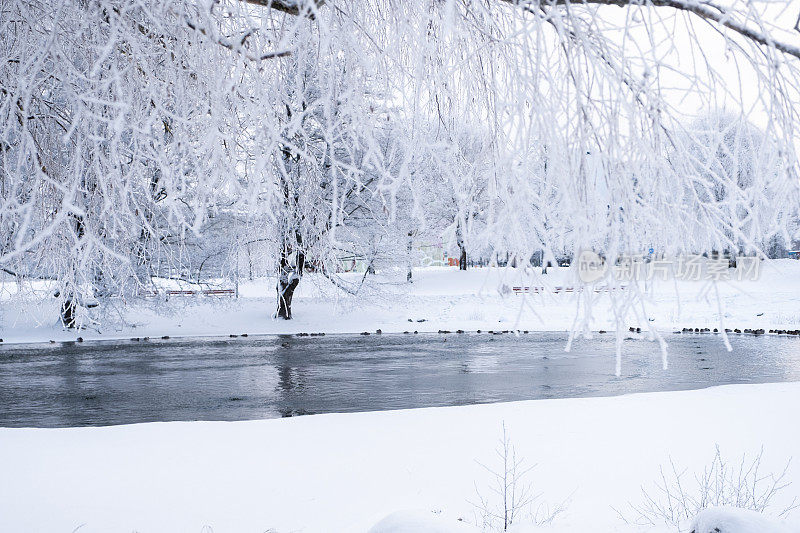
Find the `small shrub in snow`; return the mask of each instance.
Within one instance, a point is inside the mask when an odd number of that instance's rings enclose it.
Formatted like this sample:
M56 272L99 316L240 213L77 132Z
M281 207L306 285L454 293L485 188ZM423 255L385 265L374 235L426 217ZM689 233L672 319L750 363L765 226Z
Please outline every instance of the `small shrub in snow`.
M490 486L484 494L476 487L478 502L473 503L479 512L483 531L507 531L511 525L525 519L537 525L550 524L564 509L564 504L553 507L543 503L536 504L541 495L533 492L531 483L527 481L527 476L536 465L526 466L524 458L518 457L508 434L505 424L502 424L502 436L495 451L500 463L497 469L481 464L490 474Z
M770 508L777 517L783 517L798 506L795 499L785 507L775 510L770 507L773 497L791 484L785 479L790 462L778 473L764 474L761 470L763 449L751 459L744 455L738 463L733 464L725 460L717 446L713 460L703 471L687 479L686 470L680 470L670 458L669 468L660 467L660 477L652 489L642 488L643 502L636 504L628 503L634 516L630 518L617 511L624 521L641 525L654 525L667 524L680 528L705 509L713 507L732 507L761 513Z

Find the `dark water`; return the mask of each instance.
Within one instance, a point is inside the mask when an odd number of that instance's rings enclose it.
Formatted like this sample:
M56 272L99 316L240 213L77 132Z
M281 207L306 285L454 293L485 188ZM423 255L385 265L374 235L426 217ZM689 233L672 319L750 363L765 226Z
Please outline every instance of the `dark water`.
M244 420L318 413L364 411L532 399L609 395L634 392L692 389L719 384L800 381L800 337L732 336L733 352L728 353L718 335L669 335L670 369L663 371L657 344L642 340L628 340L624 346L622 378L614 375L614 336L600 335L591 340L576 340L571 353L564 353L565 334L494 335L476 334L444 334L301 337L279 336L210 340L179 340L12 346L0 347L0 427L59 427L181 420Z

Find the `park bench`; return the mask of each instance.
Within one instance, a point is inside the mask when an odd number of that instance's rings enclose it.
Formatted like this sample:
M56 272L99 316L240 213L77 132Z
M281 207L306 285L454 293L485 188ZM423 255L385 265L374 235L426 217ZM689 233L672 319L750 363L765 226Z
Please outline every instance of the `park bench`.
M544 287L515 286L511 288L515 294L530 293L537 293L544 292Z
M166 293L168 296L177 295L195 295L216 296L233 296L235 293L233 289L207 289L203 290L167 290Z
M167 298L171 296L192 296L196 295L211 296L235 296L235 291L232 289L206 289L204 290L169 290L165 291ZM137 294L141 297L157 297L160 293L155 290L142 290Z
M511 288L515 294L534 293L545 293L545 287L515 286ZM577 288L571 287L555 286L552 291L557 294L564 293L583 292L584 287L579 287ZM601 286L603 287L596 287L593 289L595 293L620 291L625 290L625 286L613 287Z

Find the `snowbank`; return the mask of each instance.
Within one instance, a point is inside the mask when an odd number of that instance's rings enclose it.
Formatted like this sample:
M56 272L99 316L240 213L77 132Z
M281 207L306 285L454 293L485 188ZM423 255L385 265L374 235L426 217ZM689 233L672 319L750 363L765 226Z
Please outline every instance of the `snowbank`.
M792 526L784 521L771 518L757 512L729 507L713 507L705 510L698 514L691 527L692 533L800 533L800 527Z
M324 278L309 273L300 285L295 297L293 321L275 320L274 280L262 279L240 284L240 298L218 297L174 296L167 302L153 300L127 308L111 309L102 325L77 332L62 330L55 301L34 302L20 297L11 298L17 287L12 283L0 284L0 337L6 342L45 342L49 340L104 339L143 337L248 334L291 334L303 332L355 333L380 329L384 332L512 329L562 331L571 329L579 307L576 293L554 293L553 288L574 286L571 269L552 269L547 276L528 277L522 269L474 269L464 272L453 268L435 267L416 270L413 284L404 283L405 272L390 273L377 276L363 298L352 298L337 290ZM722 283L718 286L723 313L720 317L713 287L703 282L656 281L646 287L646 323L632 314L624 319L624 328L653 326L662 331L692 327L719 327L721 319L729 328L800 329L800 261L778 260L763 263L759 280ZM608 294L591 294L595 300L589 330L616 330ZM545 286L546 293L521 295L513 293L512 286ZM359 283L362 274L344 274L345 281ZM119 310L122 319L113 319Z
M449 517L423 510L396 511L385 518L369 529L369 533L479 533L480 529L455 518Z
M207 524L216 532L353 532L364 533L397 510L416 509L430 512L436 527L459 527L477 523L476 488L488 496L489 475L484 467L497 468L495 450L504 422L518 456L535 466L527 478L543 504L567 502L566 510L546 532L654 531L621 523L611 506L623 509L628 501L640 502L640 487L651 485L670 458L689 472L698 472L712 459L716 443L729 458L764 448L763 473L778 472L795 456L786 480L794 483L779 496L789 498L800 493L800 469L796 464L800 449L800 426L796 422L800 383L779 384L726 386L697 391L645 394L603 398L552 400L399 411L325 415L247 422L176 422L93 428L55 429L0 429L0 532L68 532L85 523L79 533L116 533L199 532ZM380 525L384 532L402 526L403 513Z

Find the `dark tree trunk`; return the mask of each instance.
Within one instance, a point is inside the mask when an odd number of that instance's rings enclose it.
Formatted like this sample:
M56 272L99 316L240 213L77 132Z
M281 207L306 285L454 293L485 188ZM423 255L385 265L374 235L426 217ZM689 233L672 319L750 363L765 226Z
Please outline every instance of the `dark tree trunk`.
M76 287L74 282L68 282L64 288L64 299L62 302L60 312L62 322L65 327L71 329L77 327L77 311L78 303L76 293ZM86 228L84 217L81 215L71 214L72 221L76 239L76 246L80 246L81 240L85 236ZM77 267L73 261L70 264L72 276L77 276Z
M291 307L293 294L300 281L299 277L295 276L295 277L280 278L278 286L278 305L277 316L286 320L290 320L292 318Z
M289 320L293 317L291 308L293 295L302 278L305 266L305 255L303 249L303 239L294 214L298 200L296 192L290 190L288 176L282 176L281 180L285 212L283 216L283 223L277 285L277 317ZM289 151L285 149L283 156L290 169L292 158Z
M467 254L465 245L463 237L463 234L460 222L456 229L456 238L458 247L460 252L459 263L459 270L467 270Z
M61 319L64 326L71 329L77 327L77 303L74 297L70 293L62 303L61 308Z
M277 317L289 320L292 318L291 306L294 292L299 284L303 274L305 263L305 256L301 248L302 244L302 238L298 231L294 233L294 243L290 243L288 238L284 240L284 245L282 248L280 261L277 291L278 302Z
M305 257L302 247L302 236L297 230L294 233L293 243L291 238L285 238L281 253L277 290L278 303L277 316L290 321L292 317L291 305L294 292L299 284L302 277L305 265Z
M409 230L408 234L407 247L407 259L408 263L407 268L407 282L412 284L412 265L413 243L413 232Z

